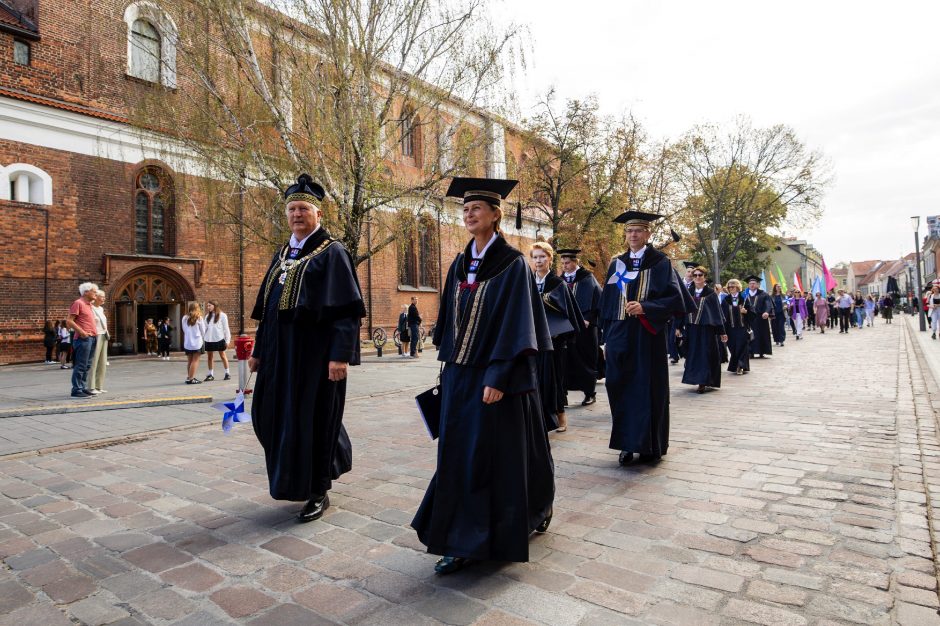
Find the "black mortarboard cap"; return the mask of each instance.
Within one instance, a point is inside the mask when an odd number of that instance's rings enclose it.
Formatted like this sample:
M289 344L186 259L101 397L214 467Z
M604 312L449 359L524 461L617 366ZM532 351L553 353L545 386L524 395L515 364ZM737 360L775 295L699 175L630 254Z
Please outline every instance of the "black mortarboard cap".
M662 215L631 210L623 213L613 219L613 222L625 224L639 224L648 226L653 222L662 218Z
M745 282L755 281L759 283L762 281L761 277L753 274L749 275L745 278Z
M313 203L317 202L323 199L325 195L323 187L313 181L312 177L308 174L304 173L297 177L296 183L288 187L284 193L285 202L298 201L305 201Z
M496 206L500 205L501 200L505 199L517 184L518 180L501 179L454 177L447 191L445 196L462 198L464 203L474 200L480 200L488 202Z
M568 257L577 258L581 251L581 248L565 248L556 250L559 257Z
M671 226L670 228L670 233L672 238L674 242L678 243L681 239L681 238L680 234L675 231Z
M686 269L690 269L694 268L698 266L698 264L690 261L683 261L683 264Z

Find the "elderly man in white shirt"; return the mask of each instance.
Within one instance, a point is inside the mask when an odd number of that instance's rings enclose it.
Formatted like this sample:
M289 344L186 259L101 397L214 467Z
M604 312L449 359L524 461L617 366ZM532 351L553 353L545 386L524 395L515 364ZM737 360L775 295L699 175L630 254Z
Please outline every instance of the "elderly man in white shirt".
M97 333L96 347L89 365L87 390L94 395L107 392L103 387L107 366L107 349L109 341L109 336L107 318L103 307L105 300L105 295L103 291L98 289L91 307L94 315Z

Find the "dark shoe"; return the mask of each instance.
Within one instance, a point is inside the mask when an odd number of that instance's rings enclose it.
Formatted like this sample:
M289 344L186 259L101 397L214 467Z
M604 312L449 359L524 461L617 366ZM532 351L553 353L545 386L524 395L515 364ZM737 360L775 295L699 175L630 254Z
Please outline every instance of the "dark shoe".
M231 379L231 375L228 373L226 373L223 380L229 380Z
M213 381L215 380L214 376L210 374L205 377L204 381Z
M679 359L670 359L671 364L677 364L679 361Z
M445 556L440 559L437 562L434 569L436 573L443 575L451 574L460 570L468 564L468 559L461 557L453 557Z
M622 451L619 456L618 461L620 466L626 466L630 464L634 459L634 455L632 452Z
M697 389L697 393L700 394L704 394L705 392L705 386L703 385L699 385Z
M315 496L308 501L297 516L298 522L303 523L311 522L320 518L329 506L329 501L328 494L321 496Z
M596 394L589 394L591 395L586 394L584 399L581 404L583 406L587 406L595 403L596 401Z
M661 459L661 455L654 455L640 454L639 457L639 461L645 463L658 463Z
M72 392L71 395L72 398L86 398L91 397L91 394L89 394L83 391L78 391L76 392Z
M190 382L192 384L200 384L203 382L196 378L192 378Z
M552 520L553 512L554 511L550 511L540 524L535 528L535 532L540 534L546 532L549 527Z

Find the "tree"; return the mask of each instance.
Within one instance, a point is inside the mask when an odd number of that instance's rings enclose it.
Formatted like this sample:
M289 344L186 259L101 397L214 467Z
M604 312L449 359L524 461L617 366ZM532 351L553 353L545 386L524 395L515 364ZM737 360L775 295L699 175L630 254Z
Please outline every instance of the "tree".
M392 213L428 204L440 195L440 184L467 158L455 150L477 153L489 139L490 120L481 108L498 106L499 84L516 57L517 27L498 27L487 20L484 0L418 1L396 0L277 0L263 4L250 0L167 0L162 7L183 18L177 43L179 90L138 89L133 96L136 124L169 136L163 148L195 155L205 177L223 199L213 206L218 221L247 226L254 237L266 242L281 240L282 210L275 192L289 185L298 172L307 171L326 188L325 221L340 236L358 265L397 238ZM369 222L387 225L379 240L362 247L364 228ZM256 220L233 208L235 193L254 204ZM468 131L473 139L456 147L455 136Z
M774 232L785 226L800 227L818 220L823 192L829 181L829 165L820 153L807 150L790 127L777 125L762 129L753 128L748 118L737 118L732 128L725 131L716 126L699 126L687 133L676 145L675 177L686 198L681 223L695 236L690 238L688 252L702 259L714 259L711 241L718 239L718 258L721 268L729 268L732 260L740 263L739 255L745 252L757 261L760 256L754 245L772 245ZM753 265L746 271L754 271L760 265Z

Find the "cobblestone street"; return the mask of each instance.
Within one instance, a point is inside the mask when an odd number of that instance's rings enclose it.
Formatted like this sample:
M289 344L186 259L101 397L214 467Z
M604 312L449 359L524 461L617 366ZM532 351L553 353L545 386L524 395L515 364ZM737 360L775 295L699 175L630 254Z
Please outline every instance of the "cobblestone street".
M292 520L300 505L273 501L267 494L263 456L249 424L225 437L217 425L168 432L129 443L0 460L0 625L118 624L409 624L437 623L494 625L537 624L939 624L933 512L940 504L940 452L935 403L940 403L931 363L937 346L903 319L845 335L808 333L804 341L789 340L771 359L753 361L748 377L724 376L722 389L702 395L679 383L681 366L671 366L672 424L670 453L656 466L619 467L616 452L607 448L611 420L604 392L593 407L580 408L580 394L571 394L570 431L551 435L556 471L555 518L547 534L531 538L530 564L479 563L447 578L433 575L434 556L426 554L408 525L434 468L435 443L428 439L414 406L415 387L430 386L438 370L431 351L419 362L396 360L353 372L345 421L354 447L354 469L333 485L332 506L322 520L301 526ZM379 371L384 385L374 396L356 392L367 371Z

